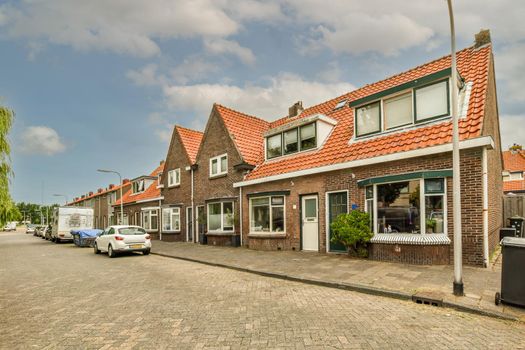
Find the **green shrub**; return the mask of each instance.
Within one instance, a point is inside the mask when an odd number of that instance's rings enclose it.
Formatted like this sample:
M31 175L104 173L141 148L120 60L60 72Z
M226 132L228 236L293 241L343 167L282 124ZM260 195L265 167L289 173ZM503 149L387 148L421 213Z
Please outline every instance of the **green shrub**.
M358 210L354 210L349 213L339 215L334 222L330 225L332 235L331 240L334 243L339 243L344 245L347 249L349 253L361 257L367 257L368 254L367 245L373 235L370 229L370 219L369 214Z

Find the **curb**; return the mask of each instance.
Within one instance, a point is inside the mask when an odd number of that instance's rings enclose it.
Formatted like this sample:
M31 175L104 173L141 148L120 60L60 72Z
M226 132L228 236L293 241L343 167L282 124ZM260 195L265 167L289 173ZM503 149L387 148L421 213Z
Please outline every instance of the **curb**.
M274 278L330 288L352 291L370 295L385 297L412 302L413 294L376 288L359 284L343 282L335 282L295 276L274 272L269 272L220 263L162 253L152 251L151 254L167 258L175 259L202 264L210 266L219 267L258 275L266 277ZM474 314L511 321L521 322L525 321L517 317L494 311L490 311L451 302L443 301L442 306L448 308L454 309L458 311Z

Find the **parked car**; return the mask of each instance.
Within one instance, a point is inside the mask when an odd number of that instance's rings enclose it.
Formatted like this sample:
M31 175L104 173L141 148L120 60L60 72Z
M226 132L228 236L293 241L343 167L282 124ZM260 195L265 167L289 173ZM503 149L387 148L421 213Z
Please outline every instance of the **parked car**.
M16 222L9 222L4 226L3 231L16 231Z
M151 248L151 241L150 236L141 226L117 225L106 228L96 239L93 246L95 255L103 252L107 252L109 257L111 258L115 257L117 253L138 251L143 253L143 255L149 255Z
M42 237L44 227L46 226L42 225L37 225L35 229L35 236L40 237Z
M36 225L32 224L27 224L26 229L26 234L33 234L35 233L35 229Z
M45 229L43 238L47 240L51 240L52 238L52 229L51 225L47 225Z

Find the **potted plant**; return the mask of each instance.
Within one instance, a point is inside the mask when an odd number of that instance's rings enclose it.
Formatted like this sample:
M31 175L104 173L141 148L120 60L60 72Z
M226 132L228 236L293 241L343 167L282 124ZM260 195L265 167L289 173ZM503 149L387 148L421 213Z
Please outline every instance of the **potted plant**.
M428 218L430 219L426 219L426 229L428 233L433 233L435 229L437 223L435 219Z
M360 257L367 257L368 255L367 243L369 242L373 235L370 229L370 218L368 213L358 210L354 210L349 213L339 215L334 222L330 225L332 235L331 240L334 243L339 243L343 245L347 248L349 255L352 255Z

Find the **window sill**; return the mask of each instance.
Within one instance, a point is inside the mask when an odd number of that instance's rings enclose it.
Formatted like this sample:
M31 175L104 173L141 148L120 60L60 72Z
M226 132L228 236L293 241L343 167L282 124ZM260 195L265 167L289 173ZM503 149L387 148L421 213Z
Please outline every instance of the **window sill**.
M286 233L282 232L276 233L258 233L260 232L252 233L250 232L248 235L249 238L273 238L277 239L286 238Z
M163 234L179 234L181 233L180 229L179 231L162 231Z
M180 184L176 184L172 185L169 185L168 188L173 188L180 187Z
M393 233L391 234L375 234L370 241L370 243L395 244L422 245L449 245L451 242L449 238L446 234L407 234Z
M231 231L210 231L205 234L208 236L232 236L236 235L236 233Z
M213 175L209 175L209 179L215 179L225 177L227 176L227 173L220 173L222 174Z

